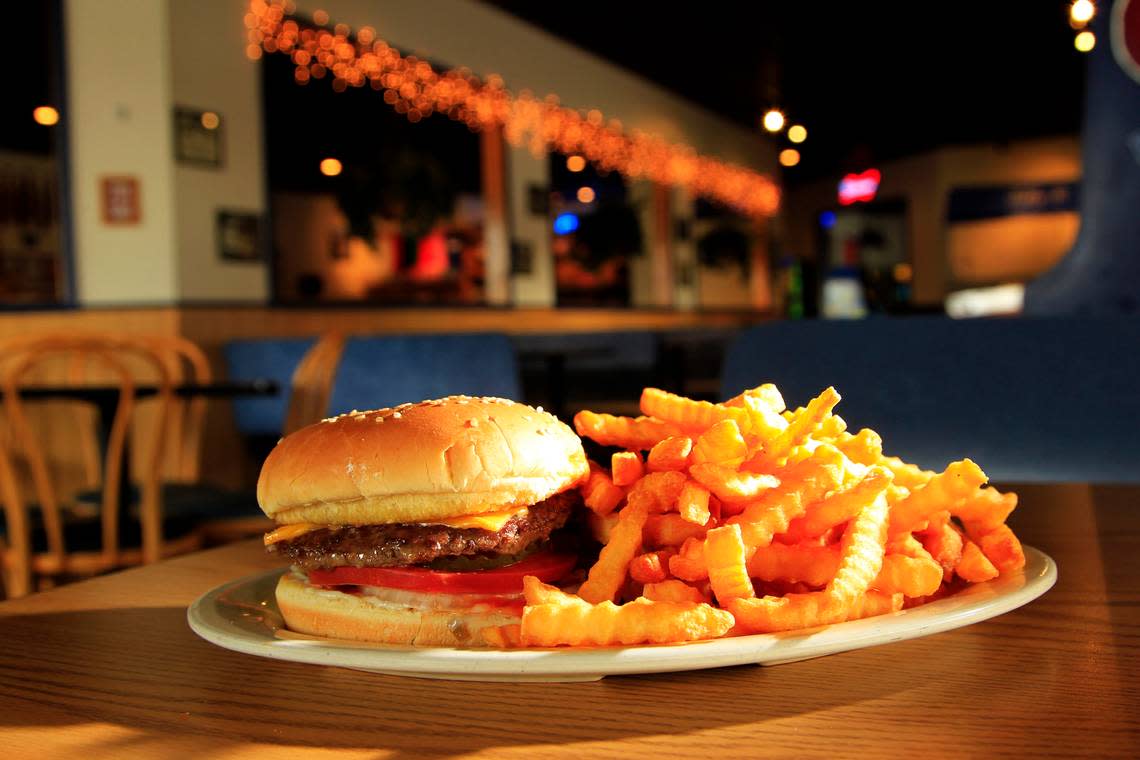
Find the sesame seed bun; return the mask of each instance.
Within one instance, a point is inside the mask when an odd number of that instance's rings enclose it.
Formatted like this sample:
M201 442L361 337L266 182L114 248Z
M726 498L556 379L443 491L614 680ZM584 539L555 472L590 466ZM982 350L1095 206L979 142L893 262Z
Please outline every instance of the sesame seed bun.
M588 464L579 438L570 428L550 414L506 399L455 396L387 409L345 414L304 428L281 440L263 464L257 490L260 508L281 525L303 522L334 525L355 525L422 522L497 511L533 504L576 485L588 475Z

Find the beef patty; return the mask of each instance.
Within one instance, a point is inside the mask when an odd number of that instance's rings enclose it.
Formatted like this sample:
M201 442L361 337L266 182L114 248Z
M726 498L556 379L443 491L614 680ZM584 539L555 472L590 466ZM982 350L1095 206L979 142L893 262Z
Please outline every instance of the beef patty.
M490 553L511 555L520 553L535 542L545 540L552 532L565 524L573 508L582 500L577 489L570 489L531 506L526 514L511 518L499 531L425 524L386 524L355 526L335 526L316 530L267 546L267 552L286 557L294 564L307 569L325 569L340 566L373 567L423 565L444 557L461 557Z

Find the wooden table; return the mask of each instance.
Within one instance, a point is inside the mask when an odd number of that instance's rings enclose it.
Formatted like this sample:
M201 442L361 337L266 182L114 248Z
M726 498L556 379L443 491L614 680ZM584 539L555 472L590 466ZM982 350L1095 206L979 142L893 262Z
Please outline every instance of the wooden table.
M238 544L0 604L0 752L6 757L385 757L478 755L519 757L652 757L859 756L1140 756L1140 487L1026 486L1012 524L1023 539L1055 557L1061 576L1054 590L1027 607L988 622L931 637L770 668L752 666L666 675L614 677L587 684L509 685L418 680L267 660L228 652L196 638L185 624L185 607L198 595L221 582L273 566L254 541Z

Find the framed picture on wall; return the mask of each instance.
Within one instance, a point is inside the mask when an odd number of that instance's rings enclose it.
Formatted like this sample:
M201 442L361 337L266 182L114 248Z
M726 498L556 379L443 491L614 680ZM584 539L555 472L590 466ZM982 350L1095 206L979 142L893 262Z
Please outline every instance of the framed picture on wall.
M223 261L259 261L263 259L263 243L261 215L256 212L220 209L217 213L216 222L216 233L219 256Z
M204 167L219 168L223 165L223 131L221 115L214 111L176 106L174 110L175 146L175 157L181 163L191 164Z

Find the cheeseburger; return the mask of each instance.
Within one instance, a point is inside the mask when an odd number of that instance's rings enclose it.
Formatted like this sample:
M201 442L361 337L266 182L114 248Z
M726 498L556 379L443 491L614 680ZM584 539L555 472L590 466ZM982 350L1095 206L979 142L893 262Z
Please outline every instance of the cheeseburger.
M531 575L555 584L575 568L576 556L560 548L552 534L564 525L580 501L576 486L589 474L581 442L571 429L548 413L504 399L457 396L380 410L346 414L311 425L281 440L263 464L258 484L258 504L280 527L265 536L266 550L289 560L292 566L279 580L275 596L286 624L291 630L326 637L429 646L482 646L481 628L518 622L523 607L522 576Z

